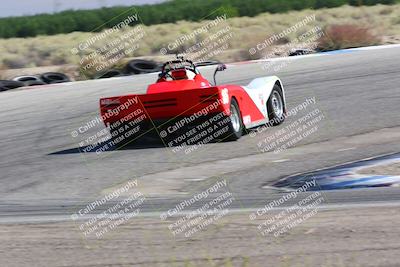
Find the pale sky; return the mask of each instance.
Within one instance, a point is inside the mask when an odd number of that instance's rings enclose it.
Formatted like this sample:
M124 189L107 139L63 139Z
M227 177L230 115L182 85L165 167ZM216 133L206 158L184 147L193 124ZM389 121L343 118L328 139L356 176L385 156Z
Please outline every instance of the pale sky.
M51 13L68 9L92 9L102 7L107 7L119 5L127 6L131 5L150 4L164 1L162 0L2 0L0 2L2 6L0 9L0 17L18 16L27 15L37 14L42 13Z

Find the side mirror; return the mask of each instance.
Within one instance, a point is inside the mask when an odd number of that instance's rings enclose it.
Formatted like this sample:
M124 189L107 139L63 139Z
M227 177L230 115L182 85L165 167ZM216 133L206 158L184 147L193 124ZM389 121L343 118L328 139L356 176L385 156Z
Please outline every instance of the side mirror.
M224 64L219 64L217 67L217 71L223 71L227 69L227 66Z
M228 67L224 64L219 64L216 69L214 73L214 77L213 75L214 81L214 85L217 85L216 80L216 76L217 72L226 70L227 68Z

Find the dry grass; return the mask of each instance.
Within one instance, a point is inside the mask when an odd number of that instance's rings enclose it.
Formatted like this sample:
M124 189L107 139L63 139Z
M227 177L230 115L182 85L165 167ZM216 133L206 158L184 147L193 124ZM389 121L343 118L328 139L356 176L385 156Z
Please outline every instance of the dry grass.
M318 49L324 51L335 50L339 49L359 47L378 44L381 42L381 38L371 32L368 28L355 25L350 25L347 24L343 25L332 25L328 27L324 30L325 35L319 40Z
M286 37L288 42L316 26L320 26L322 29L327 28L331 36L336 36L341 31L340 38L345 41L346 32L349 28L328 27L334 25L355 25L354 29L368 25L368 31L357 35L369 37L368 43L364 43L359 40L355 42L362 45L377 42L372 36L384 35L382 43L392 43L399 42L400 30L400 4L391 6L380 5L367 7L355 7L345 6L337 8L314 10L295 11L283 14L272 14L266 13L253 17L233 18L226 20L235 36L228 41L230 50L213 58L228 61L251 59L248 50L274 33L278 33L295 24L307 16L316 14L316 21L310 23L296 32ZM0 40L0 64L7 68L19 68L71 64L78 64L80 56L72 56L71 49L80 43L95 35L95 33L84 33L76 32L74 33L51 36L41 36L33 38L22 39L16 38ZM146 33L145 37L141 40L139 49L127 55L127 57L158 56L161 48L175 40L183 34L189 33L202 25L202 23L181 21L173 24L166 24L143 27ZM106 39L98 41L93 45L92 50L104 46L105 42L118 37L117 35L110 35ZM189 47L196 42L192 41L181 46L179 50ZM347 47L347 42L340 45L334 43L333 47ZM205 40L206 36L202 34L198 36L197 41Z

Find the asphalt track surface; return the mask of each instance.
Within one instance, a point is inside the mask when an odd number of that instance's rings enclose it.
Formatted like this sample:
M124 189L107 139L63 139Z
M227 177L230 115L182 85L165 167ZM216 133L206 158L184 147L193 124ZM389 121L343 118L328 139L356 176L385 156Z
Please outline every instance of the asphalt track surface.
M230 208L246 209L257 208L285 193L281 190L268 186L286 176L315 170L375 156L399 152L400 112L400 47L387 48L335 54L331 55L298 57L279 62L282 68L276 72L272 69L266 71L262 67L266 62L229 65L227 70L219 75L219 83L247 84L255 77L277 75L282 79L286 92L288 110L315 96L316 103L297 115L287 119L283 125L252 136L248 135L236 142L208 144L189 154L176 153L158 144L150 143L131 145L116 151L108 151L100 154L79 152L79 142L105 127L99 124L83 135L73 138L70 133L98 115L98 100L102 97L144 92L147 85L156 79L156 74L63 84L0 93L1 150L0 177L0 221L20 221L37 216L49 219L58 216L66 217L91 200L97 199L116 186L137 178L144 192L154 198L142 208L149 212L162 212L174 206L177 202L205 189L218 180L226 179L236 201ZM318 124L318 130L282 153L260 152L257 144L317 107L324 115L324 119ZM382 203L397 203L400 199L399 188L383 188L324 191L326 204L339 205ZM211 67L202 70L207 78L211 78Z

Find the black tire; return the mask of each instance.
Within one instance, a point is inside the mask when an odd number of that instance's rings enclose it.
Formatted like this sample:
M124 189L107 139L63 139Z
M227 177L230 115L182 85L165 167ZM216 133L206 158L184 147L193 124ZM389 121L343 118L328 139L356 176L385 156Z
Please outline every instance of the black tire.
M3 89L3 91L17 88L25 86L24 83L17 81L4 80L0 80L0 87L4 88Z
M18 76L13 78L12 80L15 81L23 82L24 83L30 81L41 81L41 80L38 76L32 75L25 75L21 76Z
M226 140L229 141L235 141L239 139L240 139L243 134L244 126L238 103L237 102L233 97L231 100L230 108L231 106L231 114L230 118L231 118L228 125L228 131L226 135ZM235 126L236 123L238 123L238 126ZM236 116L235 114L236 111Z
M70 80L68 76L62 73L52 72L48 72L40 75L40 77L45 83L50 84L59 83L70 82Z
M313 51L309 49L295 49L297 50L293 50L289 52L288 56L296 56L305 55L313 53Z
M100 79L116 77L124 76L124 75L121 71L114 69L110 69L112 70L109 70L103 74L99 75L101 76L96 77L96 79Z
M283 97L282 90L278 84L275 84L270 96L267 102L267 107L269 120L268 124L272 124L270 125L275 126L282 124L285 119L285 103ZM274 108L275 103L274 105L275 100L274 97L279 97L281 102L282 108L282 112L276 112Z
M33 86L42 85L46 85L46 83L42 81L38 80L28 80L30 81L26 81L24 82L25 86Z
M136 60L132 60L127 64L126 69L128 73L138 74L142 74L149 73L157 72L161 71L161 66L159 63L152 61L147 60L143 60L135 59Z

